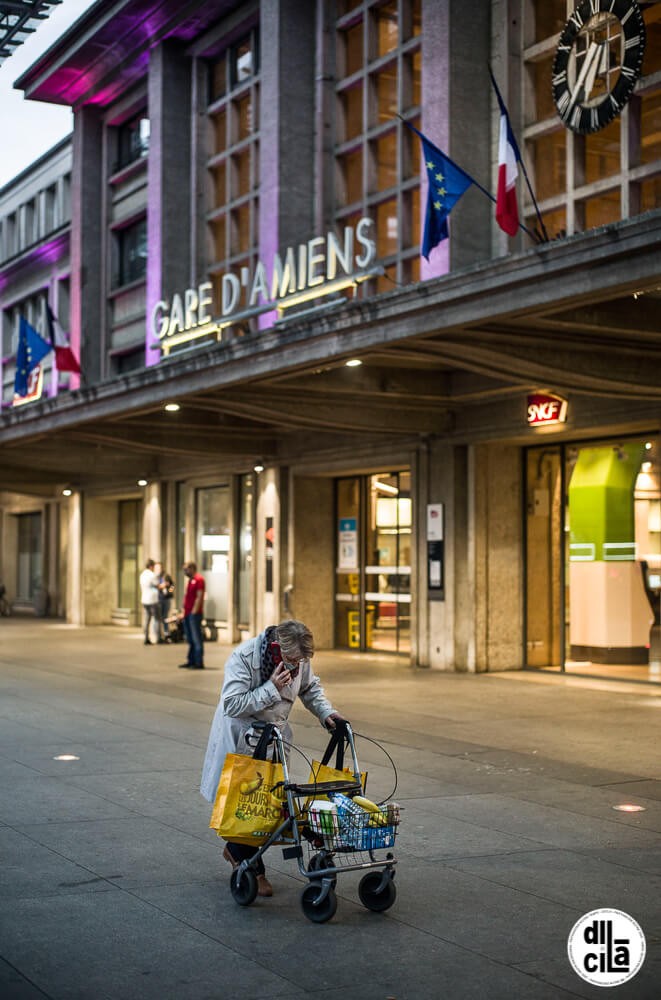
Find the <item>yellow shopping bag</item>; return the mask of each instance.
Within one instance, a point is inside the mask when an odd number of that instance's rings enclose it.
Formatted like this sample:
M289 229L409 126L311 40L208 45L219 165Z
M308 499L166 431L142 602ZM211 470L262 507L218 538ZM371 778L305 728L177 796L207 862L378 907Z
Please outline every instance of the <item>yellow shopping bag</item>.
M232 842L260 846L284 819L283 769L281 764L244 755L228 753L225 760L209 825L223 838Z

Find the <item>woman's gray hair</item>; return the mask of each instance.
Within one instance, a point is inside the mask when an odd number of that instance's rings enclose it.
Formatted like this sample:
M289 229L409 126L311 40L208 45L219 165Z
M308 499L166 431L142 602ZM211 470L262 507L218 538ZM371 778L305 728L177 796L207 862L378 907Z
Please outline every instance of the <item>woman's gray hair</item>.
M285 660L289 657L294 658L301 656L305 659L310 659L314 653L314 638L312 632L303 622L289 619L282 622L276 627L278 642Z

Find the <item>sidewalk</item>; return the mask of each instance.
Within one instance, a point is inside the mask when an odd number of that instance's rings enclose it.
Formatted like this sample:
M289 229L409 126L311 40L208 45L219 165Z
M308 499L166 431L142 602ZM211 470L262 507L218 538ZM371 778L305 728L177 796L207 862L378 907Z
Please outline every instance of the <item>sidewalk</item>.
M263 1000L302 998L330 1000L551 1000L570 997L656 1000L661 994L661 787L658 764L661 693L658 688L525 673L466 676L414 670L393 658L319 652L314 661L327 693L357 731L380 741L398 766L395 798L405 809L397 845L397 901L385 914L370 913L358 902L357 877L345 872L338 880L338 912L331 922L318 926L305 919L298 900L305 882L276 847L266 857L275 895L242 909L233 901L218 839L207 827L210 808L197 792L201 762L229 647L209 643L206 671L177 670L185 646L144 647L139 632L114 628L79 628L35 619L1 619L0 638L0 997L5 1000ZM646 964L631 982L606 992L579 979L567 960L567 935L580 916L598 907L620 908L639 921L647 940ZM393 791L393 772L380 749L359 738L359 759L369 772L368 795L380 799ZM292 715L297 746L310 756L325 746L324 732L300 704ZM646 811L626 814L612 808L623 803L642 804ZM306 764L294 763L295 777L305 778ZM56 761L59 754L74 754L79 760Z

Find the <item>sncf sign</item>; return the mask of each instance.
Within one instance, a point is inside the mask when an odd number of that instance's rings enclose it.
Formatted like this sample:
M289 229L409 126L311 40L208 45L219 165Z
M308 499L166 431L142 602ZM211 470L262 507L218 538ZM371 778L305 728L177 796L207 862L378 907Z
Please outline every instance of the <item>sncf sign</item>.
M554 395L537 393L527 396L527 421L529 426L547 426L566 422L567 401Z

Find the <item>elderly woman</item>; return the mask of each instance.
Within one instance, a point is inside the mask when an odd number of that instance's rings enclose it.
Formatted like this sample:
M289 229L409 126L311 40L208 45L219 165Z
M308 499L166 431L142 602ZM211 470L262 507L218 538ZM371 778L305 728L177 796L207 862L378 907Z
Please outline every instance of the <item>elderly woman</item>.
M252 755L254 748L246 742L246 735L255 721L272 722L280 728L286 742L292 742L292 732L287 720L297 696L305 706L330 730L341 717L326 698L318 678L312 673L310 661L314 653L314 638L308 627L300 621L287 620L276 626L270 626L254 638L248 640L234 650L227 661L221 695L212 724L204 763L200 792L209 801L213 803L227 752ZM223 852L224 857L235 869L243 859L253 856L255 850L249 846L227 842ZM258 895L271 896L273 891L260 858L257 868Z

